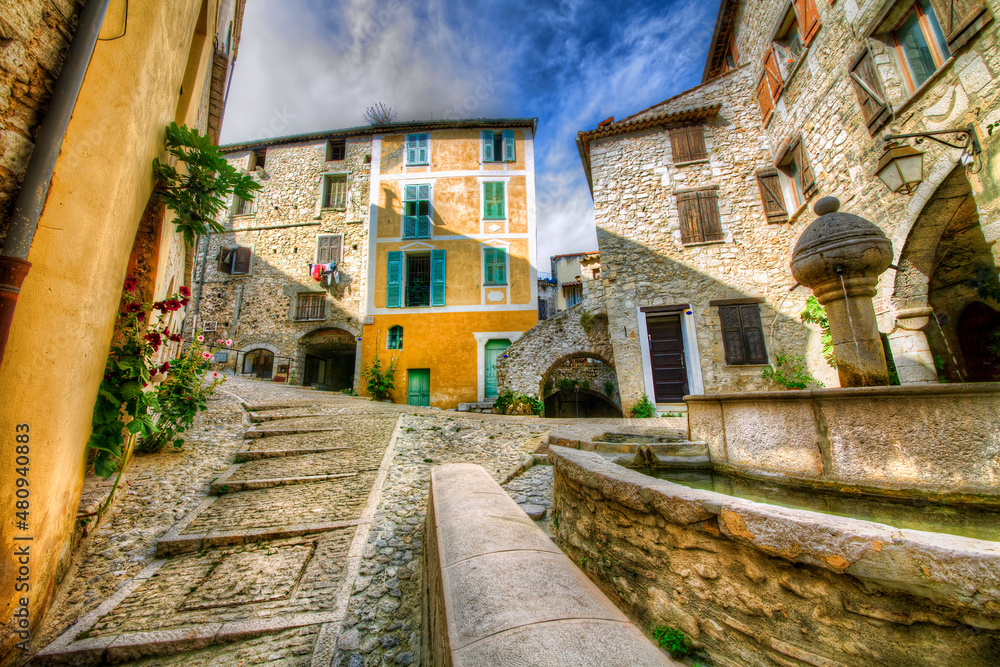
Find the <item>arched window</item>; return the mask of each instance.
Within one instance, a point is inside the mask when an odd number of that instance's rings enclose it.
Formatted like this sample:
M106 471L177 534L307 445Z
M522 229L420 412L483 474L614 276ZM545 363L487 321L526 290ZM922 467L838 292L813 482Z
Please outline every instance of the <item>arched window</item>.
M256 349L244 355L243 370L243 374L252 374L261 379L270 379L272 374L274 357L273 353L265 349Z
M389 328L387 336L387 349L403 349L403 327L399 325L396 325Z

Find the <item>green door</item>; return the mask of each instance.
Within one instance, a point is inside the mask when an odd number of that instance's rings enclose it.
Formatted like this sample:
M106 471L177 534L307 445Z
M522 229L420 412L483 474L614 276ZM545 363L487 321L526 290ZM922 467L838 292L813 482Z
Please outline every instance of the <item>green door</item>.
M408 404L418 406L430 406L430 373L429 369L408 369Z
M496 363L503 353L510 345L510 341L506 339L498 340L493 339L487 342L485 348L485 397L488 399L497 397L497 386Z

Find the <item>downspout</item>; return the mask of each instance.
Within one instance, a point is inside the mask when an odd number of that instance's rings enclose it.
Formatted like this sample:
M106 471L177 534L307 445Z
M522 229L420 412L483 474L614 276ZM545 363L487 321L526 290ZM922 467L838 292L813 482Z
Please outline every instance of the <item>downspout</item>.
M89 0L82 10L76 32L67 51L63 67L54 87L47 114L40 125L36 142L13 210L4 244L0 254L0 362L4 354L20 289L31 266L27 259L32 241L47 195L55 165L97 41L110 0Z

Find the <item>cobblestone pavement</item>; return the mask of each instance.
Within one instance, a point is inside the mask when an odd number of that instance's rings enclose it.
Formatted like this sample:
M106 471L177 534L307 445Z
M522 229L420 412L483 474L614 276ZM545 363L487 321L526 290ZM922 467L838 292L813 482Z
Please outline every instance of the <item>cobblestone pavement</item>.
M516 474L533 452L547 442L551 428L620 431L628 425L621 420L592 420L582 429L571 421L458 413L384 403L237 378L226 383L186 437L186 449L136 457L126 475L128 487L103 524L86 540L58 591L35 641L37 651L54 640L85 650L115 641L104 658L135 665L231 665L274 664L353 667L419 664L420 647L420 568L426 497L431 466L466 461L482 465L527 510L545 513L538 523L547 533L552 497L552 468L538 465ZM261 407L253 430L338 429L243 439L248 422L242 402ZM645 427L677 427L671 420L644 420ZM170 541L190 541L187 548L163 550ZM383 457L395 432L390 458ZM169 558L156 558L158 544Z

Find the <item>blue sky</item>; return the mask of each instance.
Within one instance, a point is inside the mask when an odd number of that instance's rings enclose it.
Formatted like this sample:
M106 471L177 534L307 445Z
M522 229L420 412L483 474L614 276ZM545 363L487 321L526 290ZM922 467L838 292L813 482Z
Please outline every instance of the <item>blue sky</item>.
M430 0L419 2L392 0L249 0L221 139L223 143L363 125L363 110L378 100L398 110L398 120L493 117L538 117L536 160L539 270L548 271L548 256L597 249L592 203L575 145L576 134L611 116L624 117L700 83L719 0L662 0L658 2L579 0Z

